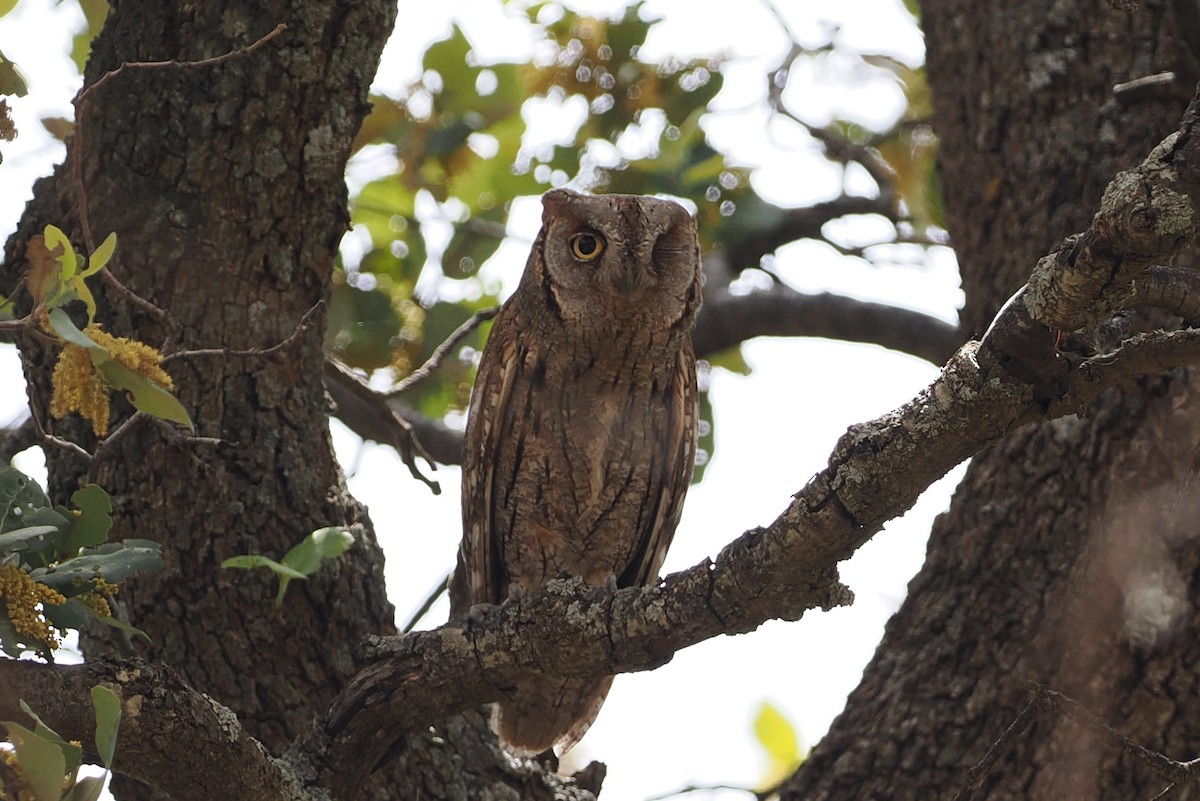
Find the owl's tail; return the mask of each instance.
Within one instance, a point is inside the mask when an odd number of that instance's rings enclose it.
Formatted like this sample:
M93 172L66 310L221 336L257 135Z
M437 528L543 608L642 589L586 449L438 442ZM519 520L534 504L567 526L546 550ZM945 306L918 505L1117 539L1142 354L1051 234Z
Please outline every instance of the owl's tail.
M509 751L518 756L533 756L552 748L560 756L576 744L593 723L605 699L613 680L611 676L595 679L561 678L547 676L535 683L519 685L513 696L497 704L493 713L492 725Z

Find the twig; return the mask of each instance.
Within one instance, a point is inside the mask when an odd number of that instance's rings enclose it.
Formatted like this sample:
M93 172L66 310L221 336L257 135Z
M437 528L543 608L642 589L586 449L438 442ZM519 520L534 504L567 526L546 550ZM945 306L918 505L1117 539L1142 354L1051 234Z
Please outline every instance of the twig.
M13 304L16 297L27 281L27 274L22 274L14 286L12 290L8 295L3 302L0 302L0 310L2 310Z
M422 365L396 384L392 389L385 393L385 397L392 398L410 389L421 381L429 377L447 355L468 335L484 322L495 317L501 307L493 307L475 313L457 328L436 348Z
M762 791L756 791L748 787L718 783L713 784L692 784L684 786L672 791L649 797L644 801L663 801L674 797L697 792L728 790L742 792L752 796L758 801L763 801L778 790L778 786Z
M973 801L983 782L990 774L999 758L1008 752L1019 738L1025 733L1036 720L1046 701L1044 693L1038 688L1034 697L995 742L990 745L982 759L968 770L967 780L954 797L954 801Z
M76 112L75 127L71 143L72 180L75 188L80 228L88 253L94 253L95 244L90 222L87 200L82 177L82 143L84 139L84 108L93 93L126 70L201 67L212 66L233 58L251 53L286 30L287 25L282 23L247 47L236 49L214 57L193 61L170 60L150 62L125 62L115 69L107 72L95 83L82 89L74 101ZM124 297L150 312L158 319L164 319L168 314L159 307L127 289L106 267L102 272L109 284Z
M169 313L149 300L142 297L127 287L110 271L108 267L104 267L100 272L102 279L121 296L132 304L137 306L150 313L154 319L160 321L169 318ZM83 226L83 216L81 212L81 229ZM85 242L89 234L85 231ZM83 208L82 200L79 207ZM89 253L92 249L89 244ZM79 163L77 158L74 163Z
M412 432L412 426L396 411L382 394L373 390L349 368L332 358L327 358L323 370L325 385L336 406L336 415L361 437L389 445L397 451L413 477L425 483L436 494L440 494L440 486L420 472L414 459L419 456L434 468L434 462Z
M1005 731L988 749L983 758L968 771L968 777L953 801L972 801L998 761L1032 725L1044 711L1053 710L1087 730L1099 739L1104 740L1149 766L1154 773L1168 782L1168 786L1153 798L1160 799L1176 786L1192 782L1200 775L1200 758L1184 762L1172 759L1159 752L1153 751L1118 732L1078 702L1063 694L1044 686L1036 685L1034 697Z
M79 456L90 462L93 456L80 446L74 443L50 434L45 430L31 404L31 417L39 437L44 443L48 443Z
M410 633L420 621L428 612L436 602L448 589L448 583L453 573L448 573L443 578L427 596L419 608L416 610L402 629L402 633Z
M322 299L309 309L300 320L296 328L287 338L272 346L265 348L254 348L239 350L224 348L215 348L177 351L164 357L163 363L179 359L209 356L234 357L266 357L286 348L293 344L311 325L316 314L325 305Z
M15 455L37 444L37 432L31 416L15 424L10 423L6 428L0 430L0 464L8 464Z
M236 49L217 56L193 61L168 60L147 62L125 62L115 69L107 72L95 83L84 89L76 101L76 105L85 100L89 94L98 90L109 81L115 78L126 70L201 67L212 66L234 58L250 54L285 31L288 25L281 23L247 47Z
M114 446L129 433L135 425L148 416L138 409L129 417L120 423L117 428L100 441L92 457L98 461L106 451Z

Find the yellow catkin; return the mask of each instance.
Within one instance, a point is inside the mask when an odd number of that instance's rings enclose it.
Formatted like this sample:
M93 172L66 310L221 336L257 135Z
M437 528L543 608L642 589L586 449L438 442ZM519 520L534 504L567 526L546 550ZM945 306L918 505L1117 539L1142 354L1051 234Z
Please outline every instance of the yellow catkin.
M164 356L160 351L142 342L122 337L116 337L102 330L98 324L91 324L84 331L92 340L106 348L115 359L126 367L168 390L173 389L173 379L160 367Z
M29 574L15 565L7 564L0 567L0 600L4 605L6 613L15 631L24 638L26 644L34 643L47 645L50 649L56 649L60 643L58 632L45 618L39 609L39 605L60 605L66 602L66 598L56 591L35 581Z
M27 775L18 760L15 752L10 749L0 749L0 761L4 762L7 768L7 777L2 791L15 801L33 801L36 797L29 785Z
M107 434L110 418L110 389L103 377L96 369L88 350L68 343L59 356L52 378L51 414L56 418L61 418L74 411L90 421L97 436L103 437ZM174 389L173 380L161 366L163 355L160 351L142 342L112 335L106 332L96 323L83 330L88 337L105 348L117 362L168 390Z
M82 603L90 609L97 615L101 617L112 617L111 608L107 601L103 596L96 592L88 592L77 596Z
M103 379L96 371L90 356L84 348L69 343L63 349L56 364L52 379L51 414L56 418L62 418L74 410L90 421L97 436L103 436L107 433L110 417L109 389Z

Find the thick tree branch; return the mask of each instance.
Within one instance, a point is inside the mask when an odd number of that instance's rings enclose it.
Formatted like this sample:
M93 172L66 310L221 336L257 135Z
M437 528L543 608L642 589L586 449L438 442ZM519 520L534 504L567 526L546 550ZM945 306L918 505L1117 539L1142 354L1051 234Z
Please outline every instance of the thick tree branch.
M746 532L719 554L652 587L611 590L588 588L580 581L555 582L529 597L492 608L465 630L455 625L376 642L377 661L354 679L309 736L297 742L291 754L299 762L311 761L319 782L346 799L402 734L458 710L498 698L531 673L590 676L649 669L667 662L676 650L717 635L750 631L769 619L796 620L810 609L848 603L853 596L838 580L837 566L880 530L886 521L907 511L924 489L958 463L1025 423L1080 411L1106 389L1144 371L1169 369L1200 361L1200 331L1161 333L1129 340L1119 351L1071 365L1057 350L1055 334L1034 319L1023 289L1001 311L981 342L969 342L954 355L935 381L908 404L871 422L851 427L837 444L825 469L812 478L771 526ZM1155 181L1175 185L1180 178L1170 168L1143 173L1147 198L1170 196L1177 224L1140 229L1138 247L1159 260L1172 254L1200 230L1199 194L1171 195ZM1112 313L1111 298L1130 298L1137 272L1125 271L1123 286L1112 280L1099 292L1054 294L1053 308L1059 319L1102 319ZM1102 211L1087 232L1069 241L1086 242L1090 253L1130 253L1129 233ZM1043 258L1039 313L1046 314L1046 287L1061 281ZM1169 148L1182 137L1175 133L1152 153L1189 153ZM1139 214L1117 216L1135 224L1147 214L1144 203ZM1189 131L1194 119L1195 100L1183 123ZM1122 173L1113 185L1130 180Z
M706 299L693 336L697 355L710 355L757 336L811 336L874 344L914 355L941 367L962 342L956 326L924 313L889 305L869 302L830 293L804 294L782 286L765 291L736 296L724 290Z
M874 344L918 356L940 367L961 343L957 328L935 317L911 310L827 293L807 294L779 286L771 290L739 296L722 290L705 300L693 336L697 356L704 358L758 336L811 336ZM325 367L325 384L336 406L335 415L360 437L395 447L409 461L415 452L439 464L460 464L462 456L462 432L429 418L384 393L372 390L349 370L331 361Z
M273 760L256 740L247 735L232 712L184 683L174 671L142 661L98 659L82 665L51 666L25 661L0 660L0 719L29 723L17 702L24 699L48 725L66 739L79 741L86 750L94 748L95 724L90 688L101 683L117 693L123 705L114 770L155 787L177 801L206 801L213 798L305 801L301 788L281 763Z
M484 610L467 628L454 623L432 631L372 640L373 662L356 676L309 733L293 744L280 770L222 709L156 668L144 665L123 672L104 662L73 669L0 663L0 714L10 718L18 693L32 700L63 733L87 741L85 690L100 679L117 684L128 710L120 759L179 798L189 798L198 784L207 797L244 796L249 785L260 798L288 798L288 772L304 777L304 784L338 799L357 798L362 782L403 736L453 713L503 696L512 686L536 673L589 676L650 669L669 661L675 651L716 635L751 631L769 619L798 620L807 610L849 603L853 595L838 580L838 565L881 529L885 521L907 511L926 487L956 464L1025 423L1082 411L1103 391L1135 376L1200 362L1200 331L1157 332L1129 339L1115 352L1082 360L1058 353L1056 334L1035 319L1022 290L1005 306L981 341L968 343L955 353L932 384L899 409L848 430L834 448L827 467L809 481L773 524L745 532L717 555L650 587L613 590L586 587L581 580L557 581L527 597ZM1039 262L1043 282L1036 313L1066 320L1104 319L1116 298L1130 297L1135 273L1118 270L1128 284L1110 279L1097 291L1047 293L1044 288L1072 283L1085 255L1121 252L1129 261L1154 252L1157 262L1173 254L1200 230L1199 193L1172 193L1182 173L1167 165L1139 173L1146 192L1138 214L1100 212L1090 230L1068 242L1087 244L1071 261ZM1157 196L1175 204L1175 219L1189 222L1141 229L1134 245L1119 221L1138 224ZM1189 149L1167 147L1184 137L1176 133L1153 153L1192 163ZM212 764L245 766L246 770L211 771ZM1185 128L1196 118L1190 108Z
M1099 323L1134 297L1133 283L1154 265L1168 263L1182 245L1196 236L1200 175L1200 105L1195 98L1186 111L1180 129L1161 142L1136 169L1119 173L1108 187L1088 231L1068 239L1040 260L1030 279L1028 305L1033 318L1058 330L1070 330Z

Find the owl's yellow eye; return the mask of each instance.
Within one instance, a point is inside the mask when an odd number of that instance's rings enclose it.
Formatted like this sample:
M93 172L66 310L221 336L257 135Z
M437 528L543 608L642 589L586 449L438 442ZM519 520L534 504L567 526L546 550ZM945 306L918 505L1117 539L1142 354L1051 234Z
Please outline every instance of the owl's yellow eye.
M569 239L572 255L583 262L590 262L596 260L603 252L605 248L605 241L600 235L589 232L575 234Z

